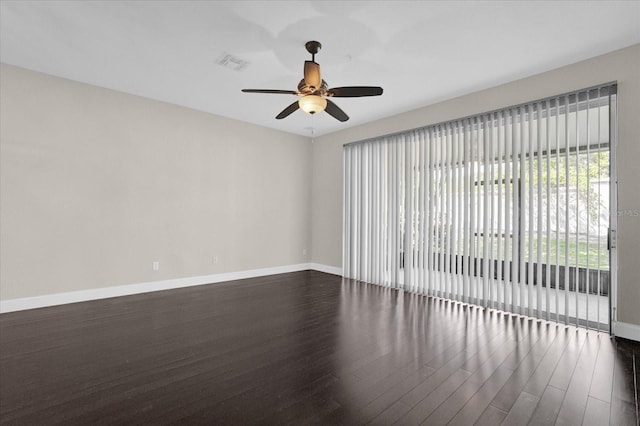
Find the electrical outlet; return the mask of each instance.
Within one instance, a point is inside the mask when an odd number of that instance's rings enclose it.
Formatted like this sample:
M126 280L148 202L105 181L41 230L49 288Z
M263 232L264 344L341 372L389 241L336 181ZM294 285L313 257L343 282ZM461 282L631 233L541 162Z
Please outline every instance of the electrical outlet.
M152 263L152 267L153 271L159 271L160 266L160 262L159 261L155 261Z
M306 257L307 255L307 250L308 249L304 248L302 250L302 255Z
M217 255L216 257L215 254L212 258L212 264L217 265L219 263L219 259Z

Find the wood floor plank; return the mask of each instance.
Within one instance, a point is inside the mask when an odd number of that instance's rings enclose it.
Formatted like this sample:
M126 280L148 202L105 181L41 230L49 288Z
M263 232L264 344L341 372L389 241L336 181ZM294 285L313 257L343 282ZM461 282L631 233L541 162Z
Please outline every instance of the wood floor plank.
M523 350L517 353L517 357L513 358L511 363L505 363L506 367L515 366L514 372L494 399L491 404L502 411L509 412L516 401L541 362L544 358L549 348L557 336L555 327L550 329L549 334L543 333L543 337L538 339L531 339L534 341L523 344Z
M365 422L373 417L387 410L383 418L390 419L396 413L403 412L392 404L397 404L402 407L411 408L437 387L454 372L470 362L474 358L478 356L477 352L482 351L489 347L494 347L494 351L500 347L495 344L503 341L506 332L500 331L490 339L484 341L480 340L481 344L470 344L467 348L470 352L459 352L465 346L459 346L459 340L455 340L454 344L444 348L428 362L427 367L433 368L433 375L416 383L414 378L404 381L398 386L393 387L379 398L363 409ZM480 332L468 339L467 343L476 341L484 334ZM442 364L440 359L447 359L446 363ZM441 366L436 370L432 366ZM458 350L457 354L452 349ZM393 417L393 421L398 420Z
M638 415L635 397L637 391L633 374L633 351L638 345L625 340L616 338L615 341L615 355L611 402L610 417L610 424L623 425L632 425L638 421Z
M513 370L503 367L498 367L494 373L473 396L456 414L448 424L452 426L458 425L460 426L473 424L478 421L493 399L509 378L513 374Z
M548 386L542 394L539 402L531 417L529 424L531 426L541 426L555 424L557 416L560 411L565 395L566 391L550 386Z
M600 345L600 340L597 334L591 333L587 333L585 342L567 389L560 411L556 420L556 425L580 425L583 421L594 369Z
M557 331L557 337L534 372L529 379L524 389L527 393L538 396L542 396L545 391L550 380L570 340L570 329L563 327Z
M378 397L361 408L359 418L366 422L376 418L382 413L398 401L401 397L425 382L425 380L433 374L436 370L427 366L425 366L414 374L403 377L401 381L387 389ZM393 413L397 413L404 414L411 407L402 401L399 408L394 408L385 417L397 419Z
M636 401L635 399L636 405L636 418L640 424L640 388L639 390L640 384L640 345L635 344L633 347L633 355L635 378L634 382L634 386Z
M517 346L517 342L513 341L502 345L494 352L475 359L482 359L482 363L478 366L470 377L432 413L425 420L426 424L448 424L463 406L464 407L468 402L503 363L505 359L512 353ZM468 371L465 367L465 371ZM509 376L512 372L511 370Z
M582 409L584 422L636 425L636 387L640 344L599 334L599 348L585 331L464 304L361 283L316 271L302 271L284 274L4 314L0 314L0 424L68 425L103 424L313 424L334 425L385 424L494 424L529 421L533 424L552 424L564 408L563 418L575 421Z
M614 372L615 344L609 336L604 334L600 334L600 347L594 369L592 381L589 393L590 396L599 400L609 403L611 402Z
M372 405L365 407L366 413L364 420L369 420L369 416L375 415L375 422L384 422L391 424L395 422L409 411L417 404L433 392L454 373L460 369L460 366L463 362L466 354L462 352L416 385L409 381L405 382L407 386L397 387L392 389L380 399L375 401ZM462 369L468 377L471 373Z
M501 424L505 426L517 426L524 425L528 423L540 399L538 396L532 395L525 392L521 392L505 418Z
M583 424L585 426L594 426L605 425L609 424L610 412L610 404L604 401L602 401L593 397L589 397L587 402Z
M365 423L368 424L378 426L384 426L394 424L407 413L413 408L399 400L398 402L389 407L369 422Z
M402 417L397 421L403 425L418 425L425 421L428 416L466 381L471 374L465 370L459 369L454 372L425 398L415 405Z
M507 415L507 413L493 406L489 405L485 410L478 420L473 424L476 426L493 426L502 424L502 423Z
M571 339L565 349L561 358L558 363L548 384L557 388L566 390L569 384L582 348L586 338L586 331L570 327Z

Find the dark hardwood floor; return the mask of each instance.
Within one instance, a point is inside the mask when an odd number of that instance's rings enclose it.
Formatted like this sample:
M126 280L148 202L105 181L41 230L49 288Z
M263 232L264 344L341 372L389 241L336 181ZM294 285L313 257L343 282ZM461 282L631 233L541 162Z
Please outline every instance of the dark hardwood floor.
M640 344L597 333L348 281L329 274L307 271L294 273L25 311L0 315L0 423L37 425L54 424L296 424L397 424L508 425L543 424L638 425L636 384L640 378Z

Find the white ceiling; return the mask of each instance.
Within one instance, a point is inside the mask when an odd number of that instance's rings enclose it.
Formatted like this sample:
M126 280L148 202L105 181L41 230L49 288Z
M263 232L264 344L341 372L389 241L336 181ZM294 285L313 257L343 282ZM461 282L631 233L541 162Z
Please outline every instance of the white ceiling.
M0 61L78 81L167 102L297 134L317 136L409 110L548 70L640 42L640 1L289 1L0 1ZM379 85L385 89L381 97L334 100L352 118L344 124L323 113L312 117L299 110L283 120L273 118L296 98L292 95L241 94L242 87L295 90L302 75L303 61L310 58L303 45L309 40L318 40L324 46L316 58L330 87L353 85ZM242 71L233 71L215 63L226 52L249 62Z

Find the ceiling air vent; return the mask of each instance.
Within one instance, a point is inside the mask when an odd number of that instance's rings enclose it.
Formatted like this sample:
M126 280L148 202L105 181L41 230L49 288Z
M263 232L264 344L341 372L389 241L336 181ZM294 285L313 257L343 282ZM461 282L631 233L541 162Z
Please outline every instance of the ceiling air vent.
M230 53L225 52L217 58L215 62L220 65L226 68L230 69L234 71L240 71L248 65L248 61L246 61L230 54Z

